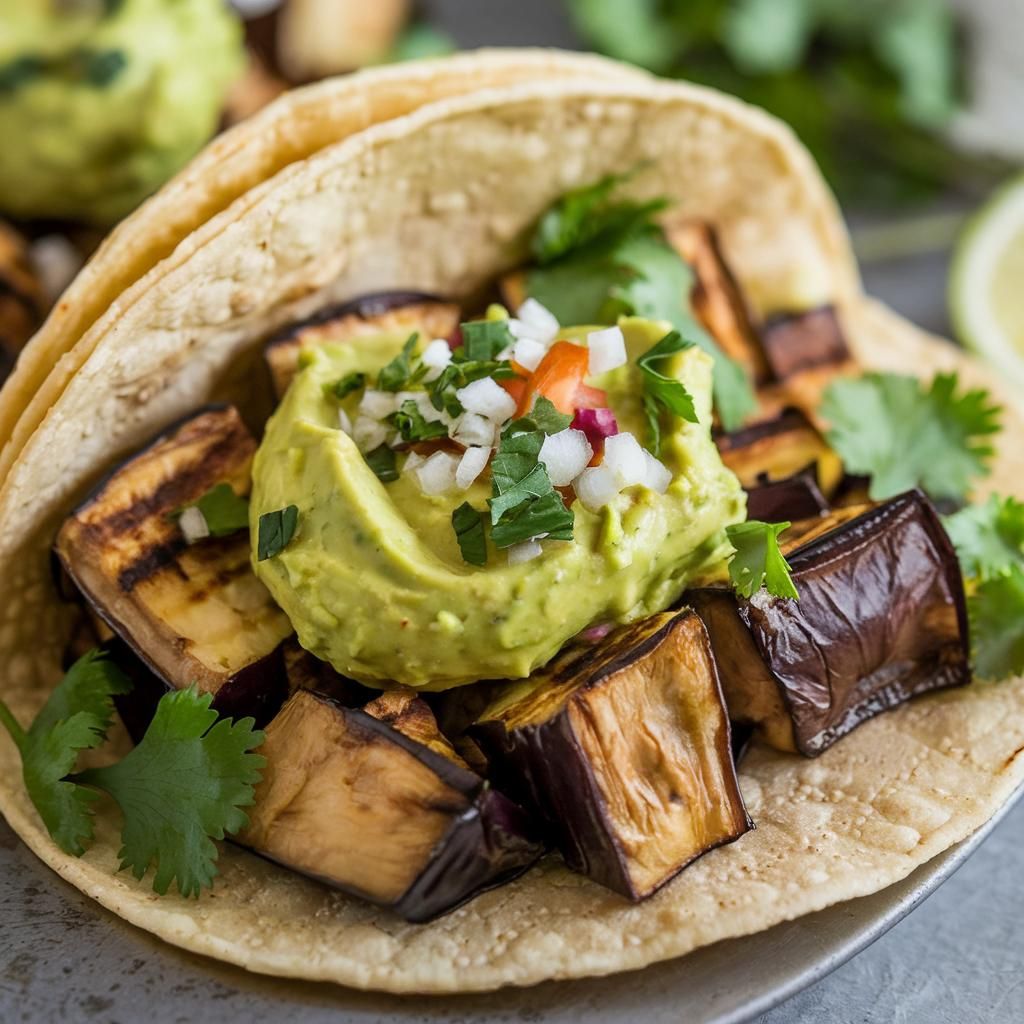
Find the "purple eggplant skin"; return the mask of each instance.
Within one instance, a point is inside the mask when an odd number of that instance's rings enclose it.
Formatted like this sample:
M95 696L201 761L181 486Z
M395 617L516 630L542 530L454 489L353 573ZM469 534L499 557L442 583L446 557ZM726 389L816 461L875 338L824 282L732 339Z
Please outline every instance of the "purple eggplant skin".
M747 489L747 514L749 519L772 523L818 518L828 513L830 506L818 486L816 469L813 465L783 480L773 480L763 474L756 486Z
M911 491L851 517L832 530L817 530L811 539L786 552L800 600L773 599L763 591L748 600L714 587L690 593L688 599L709 626L733 720L746 720L750 680L761 679L777 688L774 732L767 728L768 719L754 719L772 744L814 758L861 723L916 696L970 683L968 620L962 578L956 554L932 503L919 491ZM723 624L737 617L752 646L747 657L760 658L760 664L740 663L741 640ZM787 716L792 736L780 743L777 717ZM733 607L730 620L716 612L724 603ZM766 706L768 694L757 703Z
M847 363L852 358L833 306L826 305L808 311L796 313L775 313L764 321L760 331L762 348L772 375L778 381L783 381L802 371Z

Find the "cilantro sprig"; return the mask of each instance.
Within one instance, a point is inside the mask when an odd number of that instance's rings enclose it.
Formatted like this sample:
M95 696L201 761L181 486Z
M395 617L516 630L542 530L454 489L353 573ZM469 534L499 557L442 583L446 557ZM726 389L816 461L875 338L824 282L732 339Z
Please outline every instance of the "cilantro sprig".
M791 576L791 568L782 553L778 537L792 524L788 522L772 524L751 520L746 522L728 526L726 530L727 536L735 551L729 562L730 579L738 594L749 599L763 587L772 595L781 598L798 599L799 595Z
M257 557L261 562L276 556L287 547L293 538L297 529L299 516L297 506L290 505L285 508L262 514L258 522Z
M693 346L692 342L687 341L676 331L672 331L636 361L643 377L644 389L643 405L648 424L650 452L656 457L660 457L661 439L660 413L666 411L692 423L698 422L693 400L682 381L661 372L657 367L662 361Z
M981 580L993 579L1006 573L1015 565L1024 565L1024 504L1012 497L993 495L984 504L969 506L945 518L944 525L957 550L962 571L966 577Z
M418 332L414 332L408 337L400 353L379 371L377 379L377 386L381 391L398 392L409 388L422 379L426 372L426 368L421 362L414 360L414 354L419 338Z
M879 501L920 485L934 499L964 500L973 481L988 474L992 451L991 436L999 430L999 407L992 403L986 390L959 391L957 374L938 374L927 387L915 377L872 372L859 378L839 378L829 386L820 411L830 425L826 437L851 474L870 476L870 498Z
M448 426L439 420L428 421L415 400L410 399L403 402L399 410L389 416L387 420L399 433L404 442L414 442L441 439L448 436Z
M527 292L552 311L561 323L614 323L621 314L668 320L679 333L704 349L714 359L713 392L716 407L725 430L736 429L757 405L753 387L744 369L725 354L694 316L689 302L695 274L671 246L654 218L667 204L662 198L643 203L614 197L615 190L630 176L612 176L563 197L543 215L534 234L532 248L537 264L527 275Z
M249 528L249 503L247 499L238 495L228 483L220 483L208 491L194 503L185 506L175 511L174 518L178 519L185 510L191 507L197 508L204 518L211 537L224 537Z
M367 374L363 372L351 372L334 381L324 384L324 393L328 397L341 401L356 391L361 390L366 386Z
M216 876L217 849L212 840L243 829L249 820L240 808L252 804L264 759L250 752L262 743L264 734L253 729L253 720L222 721L210 707L212 695L198 695L194 689L170 693L161 699L151 724L137 747L117 764L72 774L80 752L97 748L104 742L113 718L113 697L130 691L130 681L103 653L93 650L73 665L26 730L0 700L0 719L20 751L25 788L52 838L65 853L80 857L94 838L93 804L102 792L113 798L123 814L121 865L140 879L155 864L154 890L163 895L174 881L182 895L195 895Z

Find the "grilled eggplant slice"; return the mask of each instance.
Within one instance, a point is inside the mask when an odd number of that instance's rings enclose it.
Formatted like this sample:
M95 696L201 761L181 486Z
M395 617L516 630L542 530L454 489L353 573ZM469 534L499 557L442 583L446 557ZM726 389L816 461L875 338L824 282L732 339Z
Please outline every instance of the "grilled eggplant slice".
M818 485L816 467L810 466L799 472L781 480L773 480L766 476L760 477L756 485L747 490L747 514L749 519L773 523L811 519L827 514L830 507Z
M805 312L776 314L768 318L761 327L761 344L772 377L777 381L785 381L802 372L826 367L837 370L853 363L834 306L823 306Z
M833 494L843 478L843 467L840 459L805 415L797 409L787 409L774 418L760 421L734 432L716 436L716 443L724 463L736 474L744 488L749 491L767 480L782 480L801 472L809 465L815 466L818 487L825 496Z
M785 547L800 600L770 598L763 591L748 600L720 587L691 592L688 599L706 623L732 719L755 724L765 741L777 748L815 757L868 718L926 692L969 683L968 640L963 584L957 558L932 504L916 490L869 509L844 508L819 521L802 524Z
M726 263L716 231L711 224L698 220L686 220L668 228L668 241L694 272L694 282L690 297L693 312L727 355L744 366L755 382L762 383L769 379L770 371L751 314L749 304L737 280Z
M732 841L752 827L740 795L730 747L730 729L706 632L697 615L690 610L664 613L616 631L595 647L570 649L524 684L510 687L483 715L472 731L489 758L495 783L541 817L551 830L569 866L635 901L647 897L705 851Z
M274 861L393 910L408 921L425 921L456 907L484 889L499 885L522 872L543 853L524 812L456 760L409 736L374 714L390 717L384 702L366 710L348 709L327 695L302 689L294 694L266 730L266 740L260 751L267 761L247 829L237 840ZM415 696L399 717L417 717L416 735L423 738L429 730L427 705Z
M200 691L215 694L215 707L225 715L266 717L266 703L285 696L280 645L293 632L289 621L251 570L248 531L188 545L173 515L177 509L197 500L217 484L227 483L240 494L248 493L255 441L233 408L213 408L202 412L163 435L113 473L62 525L55 548L63 567L95 611L166 684L180 689L195 683Z
M460 317L459 307L425 294L410 292L388 292L363 297L322 311L305 320L290 326L270 339L264 349L275 393L280 400L298 369L300 355L303 349L344 341L352 337L386 333L403 333L421 332L426 340L449 337L458 329Z

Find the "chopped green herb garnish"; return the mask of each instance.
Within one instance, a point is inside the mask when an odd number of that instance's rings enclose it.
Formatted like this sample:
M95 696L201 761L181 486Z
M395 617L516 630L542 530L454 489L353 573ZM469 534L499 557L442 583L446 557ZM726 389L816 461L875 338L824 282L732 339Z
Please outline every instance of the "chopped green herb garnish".
M790 526L789 522L773 524L752 520L739 524L731 525L726 528L727 536L735 551L729 562L730 579L737 592L743 597L750 598L763 587L773 596L784 598L798 599L798 594L790 574L790 566L782 554L778 539L780 534Z
M156 862L155 890L163 895L175 879L182 895L196 894L214 878L217 849L212 841L243 828L248 820L240 808L253 803L253 788L264 760L248 751L262 743L263 735L252 728L252 718L231 724L210 710L211 694L197 695L193 689L164 695L139 746L116 765L72 774L80 751L100 747L113 719L113 698L132 689L128 678L99 651L91 651L74 664L26 731L0 700L0 720L18 747L26 790L55 843L66 853L81 857L94 835L92 806L102 789L119 804L124 818L120 867L130 867L138 879Z
M991 403L988 392L978 389L957 394L957 374L938 374L927 388L916 377L874 373L857 378L839 378L831 384L824 397L820 413L831 425L826 436L851 474L870 476L870 497L879 501L920 485L932 498L963 500L975 479L987 475L993 448L989 437L998 431L999 407Z
M0 94L11 93L41 75L46 68L46 64L42 58L36 55L23 55L0 65Z
M648 421L650 437L650 450L656 457L660 455L660 430L659 413L664 410L693 423L698 422L693 400L682 381L661 372L656 365L680 352L693 347L693 342L685 341L678 331L672 331L636 361L643 377L644 389L644 408Z
M494 360L501 351L515 344L515 339L510 330L508 319L485 319L461 324L461 331L465 361L478 362Z
M114 49L100 51L82 50L81 57L84 68L84 79L88 84L98 88L105 88L111 84L128 65L128 60L126 55L122 50Z
M574 513L566 507L558 491L551 490L544 495L523 501L504 515L496 525L492 526L491 537L495 546L502 549L540 536L553 540L573 540Z
M515 420L508 425L503 432L503 436L535 431L539 430L548 435L558 433L568 428L574 418L570 415L561 413L547 397L541 395L536 398L533 408L528 416Z
M288 546L295 534L298 522L298 508L293 504L282 509L262 514L259 519L257 554L261 562L276 556Z
M416 374L412 364L412 357L419 338L418 332L414 332L406 341L400 354L383 367L378 374L377 387L381 390L392 392L397 392L407 388L414 382Z
M452 523L463 558L467 563L479 566L485 565L487 560L486 540L484 523L485 515L471 506L467 501L452 512Z
M1011 566L1002 574L988 579L969 589L968 608L971 631L974 667L979 676L996 681L1024 673L1024 567L1019 563Z
M349 395L365 387L367 375L361 372L352 372L335 381L324 384L324 392L327 397L340 401L345 399Z
M249 528L249 503L247 499L236 494L233 488L228 483L219 483L195 502L178 509L174 514L174 518L180 518L181 513L187 508L194 507L200 511L206 523L211 537L224 537Z
M398 479L398 473L395 452L386 445L382 445L364 456L366 463L379 480L384 483L392 482Z
M743 367L728 357L693 315L689 300L694 285L694 273L667 241L653 216L665 206L661 201L643 204L611 199L610 192L621 180L607 179L564 199L543 216L532 241L539 265L528 274L526 291L549 309L563 323L614 323L620 315L634 315L655 320L667 320L682 334L710 354L714 361L713 389L715 405L725 430L736 429L756 406L754 390Z
M399 410L388 417L388 422L396 428L405 442L410 442L432 440L448 436L448 427L439 420L427 421L416 401L410 399L403 402Z
M435 409L446 412L453 417L461 415L464 410L456 395L457 391L472 382L489 376L496 380L507 379L517 376L509 362L493 360L471 361L465 359L463 350L458 350L453 356L453 362L446 367L438 378L426 386L431 402Z

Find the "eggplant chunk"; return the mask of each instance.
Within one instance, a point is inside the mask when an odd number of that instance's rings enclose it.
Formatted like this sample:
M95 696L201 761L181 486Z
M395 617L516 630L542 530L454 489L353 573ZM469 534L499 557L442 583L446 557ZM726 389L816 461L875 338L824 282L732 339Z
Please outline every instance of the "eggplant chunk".
M289 621L251 570L248 530L187 545L173 513L201 497L217 484L228 483L239 494L248 493L255 441L233 408L205 410L164 435L120 467L62 524L55 548L62 565L94 610L166 684L180 689L195 683L200 691L214 693L216 706L223 714L266 716L255 709L265 704L268 693L284 698L280 645L293 632Z
M811 464L815 467L818 486L826 497L833 494L843 478L842 462L812 423L797 409L787 409L774 418L763 420L734 432L716 436L716 443L725 465L733 471L748 491L767 480L782 480L801 472Z
M932 504L919 492L910 492L869 509L844 508L821 520L803 524L784 547L800 597L798 601L770 597L763 590L748 600L723 587L694 591L687 597L707 626L732 719L755 724L765 741L777 748L815 757L868 718L926 692L969 683L968 640L963 584L956 555Z
M768 477L761 477L754 486L747 489L747 514L749 519L772 523L810 519L826 515L831 507L819 488L815 466L810 466L797 473L780 480L773 480Z
M833 306L823 306L805 312L776 314L768 318L761 327L761 343L772 377L778 381L784 381L804 371L826 367L838 369L853 362Z
M390 292L367 296L324 310L305 320L288 327L267 341L264 351L276 396L281 399L298 370L301 352L306 349L344 341L353 337L387 333L411 333L418 330L427 341L437 338L448 338L459 327L460 311L458 306L424 294L409 292Z
M765 382L770 376L769 367L753 322L748 302L738 282L727 264L714 226L699 220L685 220L669 228L667 232L669 243L694 272L694 282L689 301L693 312L727 355L744 366L755 382Z
M730 729L706 632L698 617L688 609L680 613L667 612L616 631L595 647L570 649L526 683L509 688L487 709L472 731L489 758L496 784L545 820L570 867L635 901L647 897L707 850L736 839L752 827L739 791L730 745Z
M368 711L346 708L322 693L298 690L268 727L261 751L267 762L246 830L237 839L261 854L288 867L393 910L408 921L422 922L454 908L484 889L499 885L522 872L543 853L522 810L456 761L407 736ZM419 699L415 713L422 717L426 704Z

